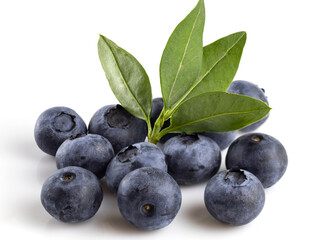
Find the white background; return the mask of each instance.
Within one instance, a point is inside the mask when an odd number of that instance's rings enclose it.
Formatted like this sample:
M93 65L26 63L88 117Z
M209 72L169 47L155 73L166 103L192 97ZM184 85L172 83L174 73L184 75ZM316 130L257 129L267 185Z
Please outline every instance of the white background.
M34 142L33 131L36 118L46 109L55 106L67 106L78 112L87 123L95 111L105 105L117 102L109 87L97 55L98 34L103 34L134 55L145 68L151 80L153 96L160 97L159 66L161 55L168 38L175 27L196 5L196 0L160 0L54 1L0 1L0 102L1 106L0 143L0 238L19 239L28 237L32 239L169 239L224 239L295 239L299 237L317 239L324 235L327 211L326 184L326 84L326 26L327 18L323 1L278 0L272 1L230 1L206 0L206 22L204 34L204 45L222 37L241 30L247 31L248 36L239 69L235 78L252 81L265 89L272 109L269 120L258 131L272 135L282 142L289 156L289 165L285 175L277 184L266 190L266 204L260 215L250 224L239 227L228 227L214 220L205 209L203 202L204 184L188 187L182 187L183 201L181 209L174 221L167 227L157 231L147 232L138 230L123 220L119 213L115 197L105 189L105 196L98 213L91 220L78 224L65 224L56 221L44 210L40 202L40 191L43 183L52 172L56 170L54 158L43 153Z

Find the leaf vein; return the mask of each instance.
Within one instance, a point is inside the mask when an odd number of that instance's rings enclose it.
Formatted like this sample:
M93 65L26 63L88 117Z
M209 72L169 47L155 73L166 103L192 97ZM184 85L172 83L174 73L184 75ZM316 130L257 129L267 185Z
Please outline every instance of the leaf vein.
M245 34L244 32L235 43L229 48L227 50L223 56L217 60L209 70L200 78L199 79L186 93L174 106L171 112L173 113L175 110L180 104L180 103L184 101L184 100L196 87L211 71L228 53L244 36Z
M208 71L204 74L202 78L201 77L194 86L194 88L205 78L218 63L224 58L238 42L244 37L245 33L243 33L231 47L227 49L227 50L223 56L216 61Z
M134 100L139 107L141 111L145 117L145 119L147 119L147 115L146 115L145 111L135 96L128 85L123 75L116 58L115 55L114 55L112 50L108 43L103 39L106 44L106 45L109 49L112 54L113 58L118 70L120 75L122 79L124 84L128 91L131 95Z
M184 50L183 56L181 61L179 65L178 71L177 72L171 89L169 94L167 102L169 102L170 99L173 91L175 87L177 80L178 77L183 64L182 64L184 61L184 57L185 59L186 54L191 38L193 32L199 16L202 10L201 11L201 7L200 10L197 15L196 18L196 19L193 24L192 29L188 38L188 40Z
M197 119L185 123L171 128L166 130L173 131L179 128L203 121L210 119L219 117L227 115L248 114L246 113L249 113L261 111L266 109L253 109L255 110L247 111L236 112L226 113L222 113L210 115L209 116Z

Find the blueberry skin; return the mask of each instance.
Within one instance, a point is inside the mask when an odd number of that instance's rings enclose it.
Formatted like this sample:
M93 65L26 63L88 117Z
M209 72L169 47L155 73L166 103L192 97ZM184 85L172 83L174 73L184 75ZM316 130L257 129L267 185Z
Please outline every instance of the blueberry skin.
M72 166L56 170L45 182L42 187L41 194L41 202L47 212L52 216L59 221L72 223L84 221L94 216L101 204L103 197L102 189L99 181L93 173L83 168Z
M126 147L119 152L117 154L112 160L109 164L106 171L106 183L108 187L112 192L116 193L119 185L124 176L130 172L138 168L145 167L152 167L160 169L167 172L167 165L165 160L165 156L159 147L154 144L147 142L140 142Z
M187 185L196 184L210 179L219 169L221 162L221 152L219 146L210 138L197 134L188 135L182 134L168 140L163 146L163 151L166 156L166 160L168 167L168 172L176 181L179 185Z
M275 184L284 174L287 168L288 163L288 159L286 151L284 147L278 140L273 137L266 134L260 133L250 133L241 136L232 143L229 148L227 152L226 159L226 167L229 168L236 166L251 172L260 180L265 188L267 188Z
M180 133L168 133L164 135L159 141L159 142L163 144L167 142L168 140L172 138L180 135Z
M223 150L227 148L235 139L238 133L238 131L230 131L232 132L215 133L207 132L199 133L202 135L208 137L212 139L217 143L221 150Z
M121 105L117 104L118 105L108 105L103 107L96 112L91 119L88 127L89 133L92 133L101 135L108 139L111 143L114 149L115 153L117 153L123 148L130 145L135 143L144 141L147 135L147 126L145 121L141 119L135 117L125 110Z
M262 101L266 103L269 107L269 104L263 88L260 88L256 85L248 81L242 80L236 80L231 83L231 84L226 92L233 93L248 96ZM260 127L268 118L269 114L262 119L250 125L245 127L240 130L242 132L248 132L253 131Z
M249 223L257 217L263 208L265 201L265 194L264 189L260 181L250 172L241 169L231 169L229 170L225 170L220 172L210 179L205 189L204 197L205 205L210 214L216 219L224 223L235 226L243 225Z
M154 230L162 228L170 224L177 214L180 208L182 197L180 188L173 178L167 173L159 169L148 167L144 167L135 170L126 175L121 182L118 189L117 196L118 206L121 213L125 220L126 220L138 228L145 230Z
M100 180L105 174L107 166L112 158L115 156L113 148L111 144L107 139L102 136L94 134L89 134L87 135L78 135L77 137L68 139L64 141L58 149L55 157L57 166L58 169L69 166L78 166L89 170L95 174Z
M87 132L87 128L85 123L81 117L73 110L69 108L65 107L53 107L43 112L38 118L35 125L34 130L34 137L37 144L40 149L46 153L50 155L55 156L57 150L62 143L67 139L78 134L82 134Z

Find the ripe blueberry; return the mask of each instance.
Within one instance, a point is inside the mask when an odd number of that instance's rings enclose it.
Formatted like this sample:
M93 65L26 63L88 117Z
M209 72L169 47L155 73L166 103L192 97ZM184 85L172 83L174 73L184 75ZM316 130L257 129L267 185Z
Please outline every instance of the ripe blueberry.
M227 91L228 92L237 94L244 95L260 100L264 102L269 106L268 102L264 89L260 88L256 85L248 81L242 80L236 80L232 82ZM259 127L266 121L269 115L269 114L262 119L240 130L240 131L244 132L248 132L256 130Z
M73 110L69 108L65 107L54 107L44 111L38 118L34 130L34 134L35 140L39 148L46 153L50 155L55 156L57 150L62 143L67 139L78 134L82 134L88 132L85 124L81 117Z
M98 178L91 172L83 168L72 166L56 170L45 182L42 187L41 194L41 202L47 212L56 219L63 222L81 222L93 217L100 207L103 197L102 189Z
M205 189L204 198L206 207L210 214L216 219L224 223L235 226L247 224L256 218L263 208L265 200L265 194L264 189L260 181L251 173L247 171L236 168L234 169L225 170L220 172L210 179Z
M69 166L77 166L82 167L89 170L95 174L99 179L104 176L108 164L115 154L113 148L111 144L107 139L102 136L94 134L90 134L86 135L79 135L75 137L65 140L58 149L55 157L56 159L57 169Z
M199 133L202 135L208 137L212 139L217 143L221 150L223 150L227 148L233 141L236 137L237 135L237 131L230 131L232 132L214 133L209 132L205 132Z
M250 133L241 136L232 143L229 148L227 152L226 159L226 167L229 168L236 166L251 172L260 180L265 188L267 188L273 185L282 177L286 170L288 162L288 159L286 151L282 144L275 138L266 134L260 133Z
M127 111L120 105L107 105L98 110L93 116L90 121L89 126L89 133L92 133L101 135L108 139L112 145L114 149L115 153L118 153L121 149L134 143L140 142L144 141L147 135L147 128L146 123L144 120L137 118L132 115Z
M109 189L113 192L117 192L118 187L120 182L126 174L138 168L145 167L152 167L160 169L167 172L167 165L165 161L165 156L159 147L151 143L147 142L140 142L142 143L137 143L124 148L115 156L109 164L106 171L106 182Z
M144 167L135 170L126 175L122 180L119 186L117 194L118 206L123 217L129 222L138 228L146 230L154 230L162 228L170 224L177 214L180 208L182 198L180 188L173 178L166 172L156 168Z
M190 135L182 134L169 139L163 146L163 151L166 156L166 160L168 167L168 173L175 179L178 184L187 185L199 183L210 179L219 169L221 162L221 154L219 146L211 139L202 135L194 134Z

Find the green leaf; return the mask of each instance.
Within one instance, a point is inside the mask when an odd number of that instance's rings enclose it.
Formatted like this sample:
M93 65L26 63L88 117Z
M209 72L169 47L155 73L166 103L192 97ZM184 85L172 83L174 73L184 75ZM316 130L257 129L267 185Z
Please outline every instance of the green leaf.
M150 81L144 69L138 61L129 53L104 36L100 35L98 43L98 52L101 64L108 80L110 86L117 99L125 109L135 116L149 122L152 106L152 97Z
M160 133L159 138L169 132L183 132L190 133L207 131L210 132L224 132L237 130L242 128L265 117L270 110L270 107L265 103L259 100L246 96L223 92L212 92L206 93L194 97L182 103L175 111L171 118L171 125Z
M200 94L208 92L217 91L226 91L233 80L238 68L242 53L246 40L246 32L238 32L225 37L218 40L208 45L203 48L203 52L202 67L199 76L197 80L191 88L186 93L175 106L176 109L180 103L185 100Z
M238 68L243 50L246 40L246 32L238 32L220 39L204 47L203 52L203 59L202 68L198 79L195 85L191 90L189 95L185 99L207 92L220 91L226 91L233 80Z
M161 60L160 67L160 77L162 94L166 109L172 108L180 99L194 84L197 80L198 75L201 69L203 50L203 33L205 17L204 0L199 0L197 5L182 22L180 22L171 35L164 50Z

